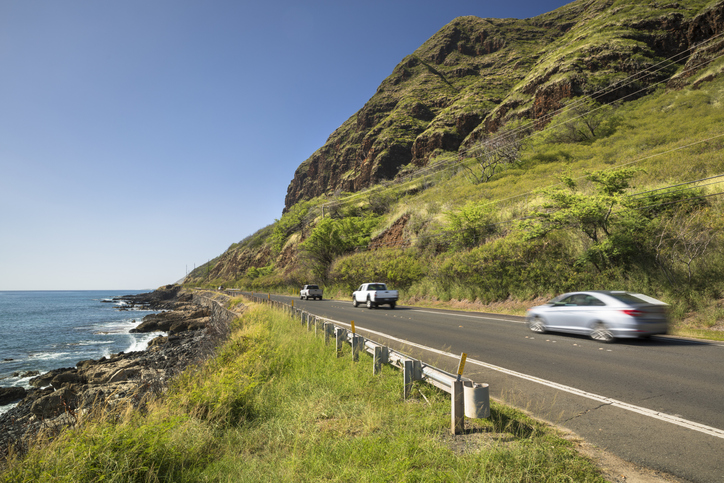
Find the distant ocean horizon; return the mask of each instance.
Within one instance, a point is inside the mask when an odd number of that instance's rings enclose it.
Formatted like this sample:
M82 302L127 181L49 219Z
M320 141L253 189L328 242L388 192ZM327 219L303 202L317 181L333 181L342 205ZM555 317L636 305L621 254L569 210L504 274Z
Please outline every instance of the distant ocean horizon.
M121 301L111 301L116 297L150 292L152 290L46 290L42 291L0 291L0 386L8 387L15 386L29 387L29 381L33 376L24 375L31 371L37 371L41 374L57 368L74 367L79 361L99 358L120 352L129 352L147 349L148 342L159 334L155 333L131 334L130 330L140 324L144 316L155 311L133 309ZM0 415L10 409L13 405L0 406Z

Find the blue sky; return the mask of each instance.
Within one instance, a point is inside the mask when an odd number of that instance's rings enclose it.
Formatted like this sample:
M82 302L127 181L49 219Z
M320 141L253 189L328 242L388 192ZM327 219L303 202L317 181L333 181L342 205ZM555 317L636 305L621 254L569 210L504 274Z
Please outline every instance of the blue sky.
M297 167L325 142L329 134L364 105L397 64L450 21L460 16L528 18L556 9L568 1L376 0L361 2L268 0L263 2L179 0L127 0L111 2L92 0L1 0L0 13L0 290L150 289L179 280L190 271L281 216L287 187Z

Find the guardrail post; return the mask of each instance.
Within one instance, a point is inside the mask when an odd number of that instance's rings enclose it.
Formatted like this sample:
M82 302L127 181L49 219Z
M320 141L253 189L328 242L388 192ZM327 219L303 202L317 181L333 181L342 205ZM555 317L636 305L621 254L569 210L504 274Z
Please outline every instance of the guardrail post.
M403 364L404 387L403 394L403 399L407 399L409 397L412 384L414 380L414 365L412 360L405 360Z
M453 381L451 388L451 431L453 435L459 434L464 431L464 398L463 381Z
M336 350L337 357L341 357L343 344L346 337L346 329L339 327L335 327Z
M359 356L360 346L364 344L364 340L359 336L353 334L352 339L352 343L353 361L357 362L359 360Z
M325 322L324 324L325 344L325 345L329 345L330 344L330 340L334 329L334 325L331 323Z
M376 375L381 372L382 364L387 364L389 361L389 351L388 347L384 346L375 346L374 351L373 370L373 374Z

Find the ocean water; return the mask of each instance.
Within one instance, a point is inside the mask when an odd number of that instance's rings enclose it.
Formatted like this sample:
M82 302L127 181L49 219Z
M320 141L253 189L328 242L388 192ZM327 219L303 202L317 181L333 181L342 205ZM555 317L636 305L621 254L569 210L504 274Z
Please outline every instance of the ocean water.
M130 330L140 324L143 317L154 311L138 310L121 310L129 307L121 302L106 302L115 297L145 292L143 291L0 291L0 386L19 386L30 387L28 383L31 378L18 375L28 371L46 372L53 369L75 366L78 361L100 358L114 353L144 350L151 339L160 333L130 334ZM10 409L13 405L0 406L0 415Z

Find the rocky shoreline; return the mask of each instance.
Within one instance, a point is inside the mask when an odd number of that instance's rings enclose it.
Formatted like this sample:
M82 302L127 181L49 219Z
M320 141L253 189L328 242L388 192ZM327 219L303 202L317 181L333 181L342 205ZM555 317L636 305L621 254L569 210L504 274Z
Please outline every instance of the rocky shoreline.
M137 307L161 312L147 315L132 332L166 332L152 340L145 351L116 354L96 360L79 361L75 367L56 369L30 379L31 389L19 388L0 388L0 405L19 401L18 405L0 416L0 459L5 458L11 450L23 453L36 435L43 431L52 436L68 426L75 425L86 415L95 411L109 411L129 406L142 411L146 403L165 391L171 378L190 365L199 363L208 358L229 332L229 317L213 317L211 308L189 293L182 292L179 285L169 285L149 293L119 297L113 300L126 302L126 307Z

